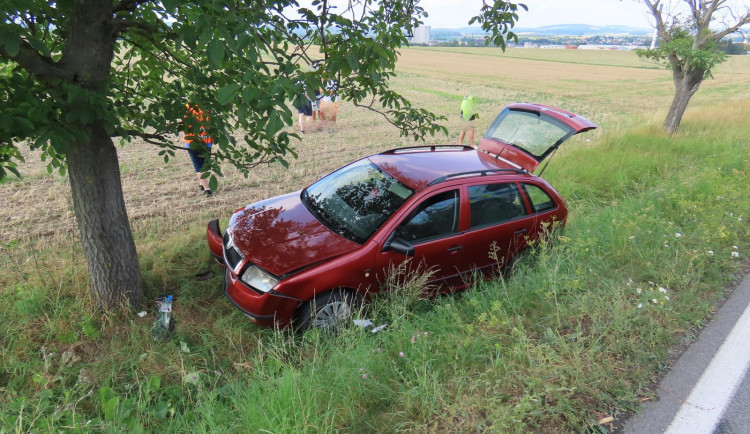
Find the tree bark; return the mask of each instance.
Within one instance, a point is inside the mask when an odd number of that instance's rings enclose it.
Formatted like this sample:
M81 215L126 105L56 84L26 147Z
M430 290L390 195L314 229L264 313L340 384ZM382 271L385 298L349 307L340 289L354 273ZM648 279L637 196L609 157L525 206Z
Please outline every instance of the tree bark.
M140 303L143 294L139 262L124 202L118 160L115 146L109 136L100 125L93 125L88 132L90 141L72 144L67 154L68 171L75 213L80 235L81 244L87 260L90 282L94 297L99 304L109 307L116 307Z
M104 120L99 119L82 126L89 139L70 143L66 156L74 208L80 235L81 245L87 260L91 287L94 297L101 306L116 307L140 303L143 294L139 262L124 203L117 153L111 138L105 128ZM113 26L113 2L109 0L81 0L76 3L66 43L60 65L72 73L74 84L102 95L106 94L117 34Z
M697 91L704 78L705 70L699 69L692 69L687 72L682 72L682 70L675 70L673 74L675 89L675 94L667 116L662 127L671 134L675 133L679 128L682 118L690 100Z

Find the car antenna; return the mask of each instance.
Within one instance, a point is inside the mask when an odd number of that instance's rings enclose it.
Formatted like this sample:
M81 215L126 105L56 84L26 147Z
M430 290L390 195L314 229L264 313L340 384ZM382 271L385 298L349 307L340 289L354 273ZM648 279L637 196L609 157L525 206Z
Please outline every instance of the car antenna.
M541 172L536 176L541 177L542 177L543 174L550 162L559 148L560 147L556 147L553 151L549 158L547 160Z

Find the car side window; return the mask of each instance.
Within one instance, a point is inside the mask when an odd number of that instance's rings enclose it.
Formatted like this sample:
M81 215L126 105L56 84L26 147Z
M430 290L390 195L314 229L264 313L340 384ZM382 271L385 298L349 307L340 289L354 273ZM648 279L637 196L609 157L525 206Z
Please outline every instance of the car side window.
M457 232L459 219L459 194L458 190L454 190L435 195L423 201L397 229L396 234L407 241L413 243L441 237L452 234Z
M501 183L493 184L470 186L468 188L470 205L471 223L471 228L504 222L527 214L518 189L515 184Z
M552 198L542 189L534 185L528 184L524 184L524 188L531 202L533 210L536 213L556 208L556 204Z

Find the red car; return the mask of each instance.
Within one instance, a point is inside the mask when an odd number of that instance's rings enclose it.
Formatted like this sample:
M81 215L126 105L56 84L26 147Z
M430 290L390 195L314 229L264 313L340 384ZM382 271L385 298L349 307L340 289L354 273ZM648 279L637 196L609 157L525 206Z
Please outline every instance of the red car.
M224 290L229 299L254 322L268 326L307 328L333 326L351 315L354 306L382 289L389 270L410 258L406 268L422 265L433 271L431 285L442 290L463 290L478 272L491 276L506 266L532 240L536 240L549 223L565 224L568 210L561 196L544 180L532 174L540 162L574 134L596 128L589 120L565 111L541 105L524 103L507 106L497 117L476 148L460 146L429 146L395 149L366 157L340 168L302 190L252 204L234 212L223 235L216 219L207 224L207 243L212 254L225 269Z

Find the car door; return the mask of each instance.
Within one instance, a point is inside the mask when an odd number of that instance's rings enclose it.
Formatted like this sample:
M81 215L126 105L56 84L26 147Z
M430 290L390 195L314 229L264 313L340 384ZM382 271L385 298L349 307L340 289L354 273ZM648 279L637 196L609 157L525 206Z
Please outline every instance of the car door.
M534 223L528 237L533 239L537 239L544 235L545 231L549 232L557 228L557 225L565 223L561 219L561 215L565 215L561 210L561 204L550 195L541 185L537 185L533 183L521 183L520 187L527 199L534 217Z
M436 290L446 290L452 288L462 288L464 284L461 279L461 272L465 270L463 235L459 232L460 210L460 189L450 189L426 197L416 204L398 224L389 237L385 248L380 251L376 260L376 266L381 284L387 282L389 277L399 279L408 278L411 273L431 273L427 283ZM386 247L393 239L400 239L413 247L413 255L408 256Z
M466 186L466 194L469 202L470 226L464 237L467 259L473 266L472 268L487 277L493 276L506 264L514 254L524 248L535 232L534 228L535 222L524 201L517 184L512 182L495 182Z

